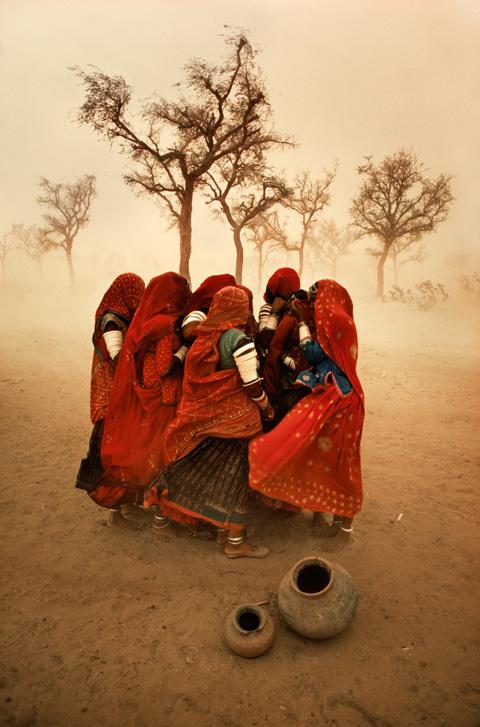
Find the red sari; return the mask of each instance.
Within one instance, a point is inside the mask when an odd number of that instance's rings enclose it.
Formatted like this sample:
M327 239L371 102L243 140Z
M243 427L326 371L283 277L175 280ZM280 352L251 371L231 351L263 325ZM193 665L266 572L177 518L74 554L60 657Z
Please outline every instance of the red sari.
M93 336L94 351L92 363L90 397L90 413L92 425L105 417L110 397L114 377L115 365L108 353L101 328L102 320L106 314L111 314L119 319L119 323L126 330L133 317L145 288L144 281L137 275L132 273L120 274L105 293L97 309L95 316L95 326Z
M219 360L218 342L222 333L231 328L245 325L249 314L249 304L247 294L239 288L229 286L222 289L215 295L208 317L197 329L197 337L186 358L182 400L178 408L176 418L165 435L164 446L164 459L167 464L187 455L206 437L238 438L249 438L262 431L258 408L246 393L236 368L218 370Z
M315 307L315 319L317 339L324 352L341 368L348 378L354 390L344 396L332 380L325 386L318 386L316 390L297 404L275 429L251 442L249 450L250 486L267 497L310 511L331 512L351 518L360 510L362 501L362 483L360 453L360 445L364 416L364 394L356 372L357 352L357 335L353 317L353 306L348 292L334 280L321 280L318 285Z
M246 393L236 368L219 370L220 358L218 343L222 333L231 328L244 326L249 316L249 301L246 292L236 287L230 286L223 288L215 295L207 319L198 326L196 340L192 345L186 358L182 399L178 407L176 417L166 432L164 439L164 462L169 465L189 456L205 439L218 438L224 440L246 440L261 432L261 422L258 408ZM156 485L149 491L148 504L157 504L163 514L181 522L192 523L200 519L222 526L226 524L182 506L168 498L169 468L165 472L166 485ZM245 470L244 490L247 497L247 479ZM207 478L204 486L207 490L211 484ZM230 482L226 482L225 487L236 486Z
M163 379L173 354L182 345L175 332L175 322L184 312L190 297L187 280L175 273L167 273L152 279L147 287L122 347L105 422L101 453L105 475L101 486L88 494L99 504L108 508L130 502L142 502L144 487L158 474L165 464L162 455L162 442L165 429L175 416L176 407L181 395L181 370Z

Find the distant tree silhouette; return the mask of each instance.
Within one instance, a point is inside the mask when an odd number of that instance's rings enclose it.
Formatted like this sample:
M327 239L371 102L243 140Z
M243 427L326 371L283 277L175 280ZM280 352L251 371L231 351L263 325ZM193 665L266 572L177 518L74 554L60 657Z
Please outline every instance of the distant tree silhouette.
M308 242L312 226L320 213L330 201L330 187L336 175L336 164L332 170L326 171L322 179L312 179L309 171L305 171L296 177L292 186L292 194L282 203L285 208L298 216L300 224L300 233L297 243L286 242L282 246L289 252L293 251L298 253L298 272L301 278L303 272L305 248Z
M225 158L221 164L217 164L213 174L208 173L205 185L208 204L217 203L221 209L216 213L224 215L232 231L236 254L235 277L238 283L242 282L244 254L242 232L251 225L257 217L264 214L275 205L288 197L289 191L284 180L276 176L266 177L262 175L268 171L253 160L247 158L243 163L235 156Z
M377 267L377 296L382 299L384 295L384 265L388 257L407 240L419 240L426 233L434 231L440 223L446 220L453 197L451 191L451 177L443 174L436 179L430 179L425 176L423 166L412 151L402 149L394 155L385 157L378 165L374 164L371 157L367 158L365 163L357 168L362 180L359 191L352 203L351 212L352 221L360 236L373 235L377 238L378 247L374 254L378 258Z
M11 231L7 232L9 233L4 233L0 241L0 262L2 274L2 283L5 287L6 281L6 260L7 256L11 251L15 249L15 245L12 236Z
M331 219L313 224L308 235L308 244L317 262L325 262L333 279L336 279L338 259L343 256L348 254L352 245L358 237L350 227L340 228L334 220Z
M23 224L13 224L11 232L16 248L26 253L36 264L41 275L42 271L42 265L43 257L48 250L48 248L42 239L42 235L39 229L33 225L28 227Z
M85 89L85 100L77 116L80 123L92 126L97 133L111 142L117 142L133 164L133 170L124 176L126 183L140 192L154 195L167 210L172 223L178 227L180 247L179 273L190 279L189 263L192 246L192 216L194 192L204 185L207 173L226 158L282 142L269 123L270 105L266 97L263 80L255 64L256 53L245 35L240 34L227 39L228 55L222 65L212 64L200 59L193 59L186 66L184 83L178 85L183 92L176 101L153 97L143 105L140 123L133 123L128 114L132 91L121 76L109 76L97 70L88 73L78 68L74 68Z
M70 183L54 183L45 178L41 178L40 185L41 193L37 199L38 203L51 210L43 215L44 225L39 228L38 236L41 243L47 250L59 248L63 249L66 255L71 286L74 286L74 271L72 255L74 241L80 229L86 225L89 219L88 215L91 203L96 194L95 184L96 180L93 175L86 175Z
M257 215L252 221L247 229L247 236L250 243L252 244L258 255L257 262L257 289L260 294L262 290L262 285L263 269L269 254L275 247L285 248L287 241L287 235L285 227L281 225L277 210L270 209L265 213Z

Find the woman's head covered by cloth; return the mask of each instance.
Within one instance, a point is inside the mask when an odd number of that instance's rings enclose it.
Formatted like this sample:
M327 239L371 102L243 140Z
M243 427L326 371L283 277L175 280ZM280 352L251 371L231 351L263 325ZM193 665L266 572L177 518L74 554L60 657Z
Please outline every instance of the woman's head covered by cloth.
M211 304L214 296L218 291L227 286L235 286L236 282L234 276L227 274L208 276L193 293L191 299L187 312L188 313L195 310L199 310L208 313Z
M189 303L191 294L187 280L175 272L168 272L151 279L146 289L129 330L129 338L135 350L146 347L170 330L171 321L182 315Z
M229 328L245 326L250 314L250 306L249 297L246 291L240 287L232 286L226 286L216 293L213 299L207 319L197 327L197 336L201 336L210 335L215 332L221 333Z
M275 298L279 297L286 301L289 299L292 294L300 288L300 279L298 274L293 268L280 268L269 278L264 295L264 300L268 303L272 304Z
M315 325L318 342L326 354L344 371L353 387L363 400L363 391L356 372L356 368L358 353L358 342L356 328L353 317L353 303L347 290L334 280L326 279L316 282L309 290L315 297Z
M145 290L145 284L141 277L133 273L125 273L116 277L105 293L97 309L95 316L97 320L108 312L116 313L123 317L128 321L132 319L142 296Z

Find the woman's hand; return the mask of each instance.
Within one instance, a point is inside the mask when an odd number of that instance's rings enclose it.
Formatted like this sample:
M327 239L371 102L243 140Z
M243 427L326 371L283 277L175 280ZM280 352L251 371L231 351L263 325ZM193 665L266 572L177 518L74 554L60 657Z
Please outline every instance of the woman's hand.
M305 321L304 313L301 302L297 299L293 299L290 304L290 311L297 319L300 323Z
M267 406L265 408L261 408L260 410L261 418L266 421L270 421L274 420L275 412L271 404L268 402Z

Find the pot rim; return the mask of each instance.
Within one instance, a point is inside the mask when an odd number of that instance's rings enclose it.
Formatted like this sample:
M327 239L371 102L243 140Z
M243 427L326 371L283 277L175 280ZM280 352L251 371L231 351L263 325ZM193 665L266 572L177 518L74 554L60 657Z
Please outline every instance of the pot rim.
M255 634L261 631L265 627L266 618L264 610L260 607L254 604L242 604L235 609L233 613L233 625L237 632L243 635ZM249 611L253 611L259 618L259 626L253 630L245 630L239 625L238 620L243 613Z
M329 561L319 556L308 556L297 562L293 567L291 571L291 584L294 590L303 597L310 598L316 597L320 594L326 593L332 586L334 578L333 564ZM329 583L322 589L313 593L307 593L299 589L297 585L297 579L299 571L308 564L319 565L326 569L329 575Z

